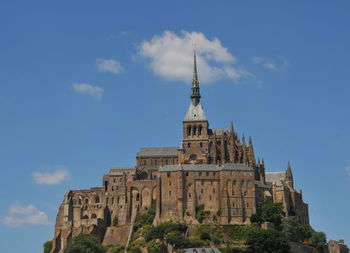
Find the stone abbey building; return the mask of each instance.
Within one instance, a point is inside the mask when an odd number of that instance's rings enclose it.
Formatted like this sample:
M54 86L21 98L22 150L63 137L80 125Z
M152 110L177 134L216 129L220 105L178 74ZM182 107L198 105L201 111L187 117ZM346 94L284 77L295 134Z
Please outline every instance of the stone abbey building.
M69 190L65 195L57 216L54 235L52 253L61 253L70 239L82 232L95 233L105 245L126 242L131 233L133 224L138 214L147 210L151 207L152 203L156 203L156 212L155 223L170 221L177 221L189 224L199 224L196 215L196 209L200 206L210 213L204 222L209 223L214 222L222 224L246 224L250 222L250 216L256 212L257 202L268 199L283 204L286 215L297 215L300 224L308 224L308 205L302 201L302 193L295 190L293 184L293 175L289 162L285 171L279 172L265 172L264 160L256 159L251 137L246 143L244 136L240 139L231 122L230 129L211 129L200 101L201 97L196 64L196 54L194 54L194 65L191 101L182 125L183 136L180 147L141 148L136 157L136 166L132 168L111 168L108 174L103 175L102 186L84 190ZM118 216L118 227L111 226L112 220Z

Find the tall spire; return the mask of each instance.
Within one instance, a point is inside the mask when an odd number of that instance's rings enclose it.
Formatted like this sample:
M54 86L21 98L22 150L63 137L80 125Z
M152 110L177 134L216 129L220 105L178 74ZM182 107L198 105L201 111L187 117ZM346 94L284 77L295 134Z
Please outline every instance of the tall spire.
M293 182L293 175L291 167L289 160L288 163L286 173L286 183L288 183L292 188L294 187Z
M193 105L196 106L200 103L200 98L201 98L199 85L197 69L196 59L196 55L195 44L194 46L194 67L193 71L192 88L192 93L191 97Z

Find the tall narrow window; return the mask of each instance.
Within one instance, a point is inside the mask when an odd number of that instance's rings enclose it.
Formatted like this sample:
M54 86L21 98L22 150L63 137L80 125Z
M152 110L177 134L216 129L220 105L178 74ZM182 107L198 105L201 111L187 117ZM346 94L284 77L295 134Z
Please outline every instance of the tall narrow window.
M195 125L193 128L193 136L197 135L196 134L196 131L197 129Z
M202 126L199 126L198 133L200 135L202 135Z
M191 129L190 125L187 129L187 136L190 136L191 134Z

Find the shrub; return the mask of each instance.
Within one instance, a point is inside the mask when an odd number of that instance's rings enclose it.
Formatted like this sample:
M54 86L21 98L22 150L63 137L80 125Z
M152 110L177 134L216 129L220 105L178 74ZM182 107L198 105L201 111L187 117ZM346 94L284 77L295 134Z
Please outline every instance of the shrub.
M203 240L211 240L210 234L206 232L202 232L200 235L200 239Z
M248 253L267 253L265 252L273 253L290 253L290 247L286 238L282 234L281 232L274 230L265 230L258 227L252 227L247 231L247 239L246 244L248 247Z
M151 228L145 233L144 238L146 241L150 241L154 239L163 239L166 235L167 234L171 232L175 232L184 233L187 229L188 228L186 225L179 223L175 223L167 222Z
M251 222L254 223L271 222L278 226L281 224L282 219L285 215L282 204L278 203L274 203L271 201L267 201L260 203L257 207L257 212L251 216Z
M105 251L98 239L97 237L91 234L81 234L69 241L64 253L105 253Z
M124 253L125 249L126 248L122 245L110 245L106 248L108 249L107 252L110 253Z
M167 249L164 243L160 243L153 241L152 241L148 244L147 251L148 249L148 253L167 253Z
M232 247L228 246L225 248L221 248L222 253L246 253L247 251L248 250L244 247Z
M199 205L196 209L196 217L199 223L201 223L206 219L209 217L210 213L209 211L205 211L204 209L204 205Z
M43 246L44 250L44 253L49 253L51 251L52 247L52 241L51 240L46 242L45 242Z
M118 226L118 216L116 216L118 215L114 216L112 224L114 226Z
M135 232L140 228L145 225L150 225L152 224L155 217L156 211L156 201L152 201L151 207L146 211L148 212L138 215L136 221L134 225L134 230Z
M140 248L138 247L132 247L128 249L127 252L130 253L142 253Z
M324 245L326 244L326 234L322 232L312 232L312 234L310 238L308 243L316 248L320 248Z

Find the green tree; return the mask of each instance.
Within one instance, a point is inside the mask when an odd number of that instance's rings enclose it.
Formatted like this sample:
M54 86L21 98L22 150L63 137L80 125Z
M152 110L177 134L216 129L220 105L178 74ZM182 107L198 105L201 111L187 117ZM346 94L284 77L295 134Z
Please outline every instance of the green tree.
M326 244L326 234L323 232L313 232L310 238L309 239L308 243L316 248L320 248L324 245Z
M301 241L308 241L311 237L313 233L314 232L315 232L309 224L304 224L306 225L300 225L299 228L300 237Z
M282 219L285 215L282 204L278 203L274 203L271 201L267 201L260 203L257 207L257 212L251 216L251 222L258 223L267 222L271 222L278 226L281 224Z
M282 233L288 240L297 242L301 240L302 240L301 231L301 227L298 222L297 218L294 216L290 216L284 219L283 219L280 228L281 226L281 231Z
M52 247L52 241L51 240L46 242L45 242L43 246L44 250L44 253L49 253L51 251Z
M69 241L68 245L64 251L64 253L105 253L105 251L98 239L97 237L91 234L83 234L85 233L81 234Z
M247 232L247 238L246 243L248 247L248 252L251 253L290 253L290 247L286 238L279 231L273 230L266 230L259 227L251 227Z

